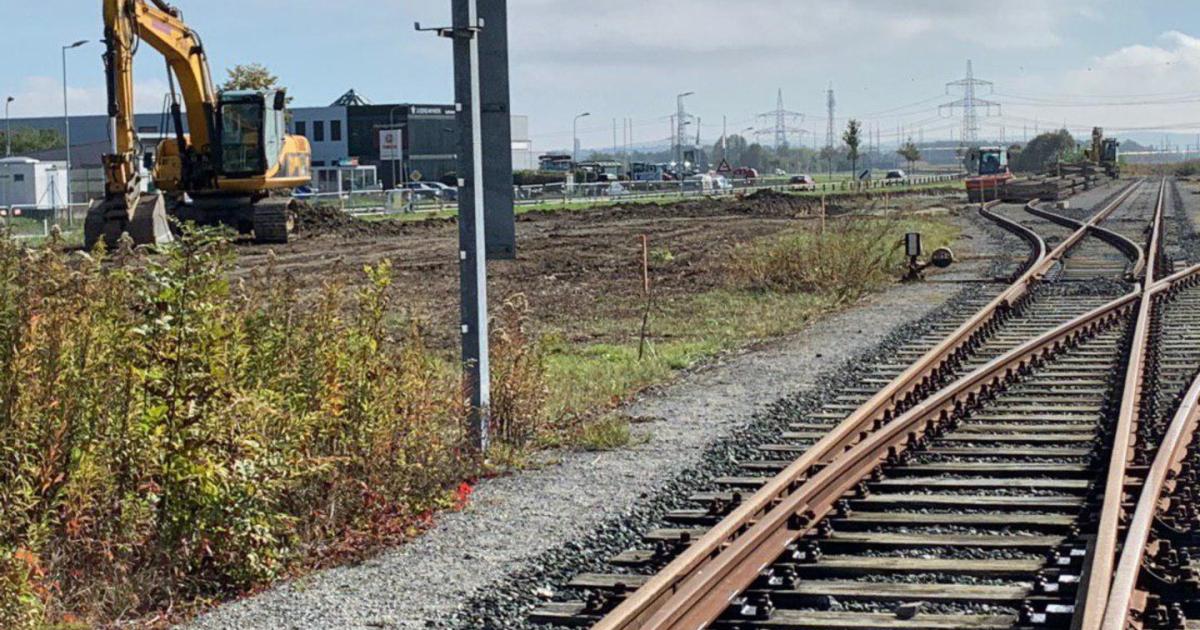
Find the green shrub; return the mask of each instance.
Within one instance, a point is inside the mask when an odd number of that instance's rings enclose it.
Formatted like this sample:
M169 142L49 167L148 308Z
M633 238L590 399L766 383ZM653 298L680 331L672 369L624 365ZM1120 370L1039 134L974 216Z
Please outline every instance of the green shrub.
M477 473L478 463L464 442L462 393L457 375L425 347L412 320L397 316L388 263L364 269L367 282L357 290L331 283L317 295L303 295L271 265L231 284L232 253L224 237L197 231L153 258L127 251L97 258L59 253L52 244L29 251L0 238L0 627L79 621L97 625L126 620L183 603L242 592L290 570L401 540L428 524L431 512L461 504L471 488L459 484ZM500 393L509 433L520 434L531 413L522 406L539 404L536 392L504 381L511 374L536 374L538 355L522 350L523 335L502 343Z

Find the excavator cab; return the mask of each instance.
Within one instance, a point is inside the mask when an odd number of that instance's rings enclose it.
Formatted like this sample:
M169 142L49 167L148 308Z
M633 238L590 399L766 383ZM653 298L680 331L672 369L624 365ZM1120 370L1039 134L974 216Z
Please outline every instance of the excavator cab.
M990 175L998 175L1008 172L1008 154L1006 150L997 147L995 148L981 148L979 151L979 175L985 176Z
M233 179L244 179L263 176L277 165L286 134L285 110L287 97L283 91L260 92L252 91L232 91L220 93L217 118L217 135L219 143L217 170L220 176Z

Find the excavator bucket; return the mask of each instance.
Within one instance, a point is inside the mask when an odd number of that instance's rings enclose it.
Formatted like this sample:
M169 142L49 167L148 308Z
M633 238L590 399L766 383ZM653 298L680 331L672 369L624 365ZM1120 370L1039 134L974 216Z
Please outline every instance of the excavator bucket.
M131 211L124 199L105 200L95 203L89 210L85 223L85 248L91 250L102 238L110 250L116 247L118 241L123 233L128 233L136 245L155 245L168 243L174 240L168 221L164 197L160 194L147 194L142 196Z

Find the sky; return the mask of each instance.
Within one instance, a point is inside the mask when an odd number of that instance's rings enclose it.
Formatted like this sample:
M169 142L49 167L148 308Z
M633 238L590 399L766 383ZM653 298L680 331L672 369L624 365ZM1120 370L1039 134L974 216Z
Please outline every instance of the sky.
M574 115L591 113L578 124L582 145L593 149L613 146L613 120L622 145L624 120L631 119L635 145L667 140L677 93L694 91L686 102L706 144L720 138L723 119L730 133L753 134L775 124L755 115L773 110L781 88L787 109L805 114L793 126L804 129L804 144L825 144L825 90L832 83L837 101L835 124L840 131L851 116L878 130L884 145L903 138L948 139L961 135L961 109L938 107L963 97L944 84L962 78L969 58L977 77L993 82L979 93L1000 106L980 109L983 137L1011 140L1065 124L1080 136L1098 124L1116 135L1158 138L1165 131L1200 135L1200 4L1192 0L1007 0L1001 3L940 0L653 0L509 0L513 112L529 115L535 152L571 147ZM450 43L431 34L414 32L413 22L439 26L448 22L450 0L173 0L203 39L216 75L236 63L260 62L277 74L300 106L328 104L351 87L375 102L449 103L453 99ZM4 1L6 35L0 43L0 96L13 95L12 116L54 116L63 113L61 46L83 38L93 42L68 53L68 100L72 113L102 113L105 103L99 0ZM136 90L139 112L160 112L167 86L162 59L145 49L139 56Z

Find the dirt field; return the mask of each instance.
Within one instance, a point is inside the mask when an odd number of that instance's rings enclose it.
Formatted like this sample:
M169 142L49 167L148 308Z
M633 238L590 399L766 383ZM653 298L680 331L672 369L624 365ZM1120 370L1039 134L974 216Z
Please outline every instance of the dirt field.
M490 292L494 304L522 292L528 299L536 330L562 332L570 342L611 342L614 335L628 340L628 331L606 331L604 326L571 326L583 320L624 320L641 311L641 234L649 235L656 304L722 287L728 251L736 244L777 233L820 214L811 200L768 192L752 198L725 201L701 200L659 206L651 204L523 214L517 218L518 260L493 262L489 266ZM414 316L425 321L429 338L439 346L453 347L457 317L457 224L451 220L416 222L362 222L334 212L309 211L301 220L299 235L291 244L274 248L278 271L292 275L305 288L315 289L334 277L353 283L361 277L362 266L392 259L397 289L410 300ZM956 196L923 195L892 202L902 208L956 207L961 201ZM269 248L245 245L238 248L240 273L267 263ZM829 209L830 214L878 210L883 202L865 200Z

